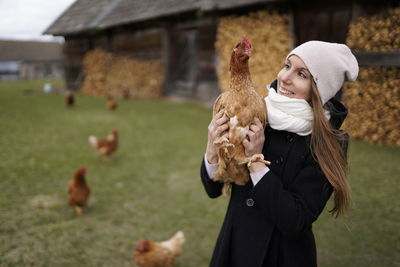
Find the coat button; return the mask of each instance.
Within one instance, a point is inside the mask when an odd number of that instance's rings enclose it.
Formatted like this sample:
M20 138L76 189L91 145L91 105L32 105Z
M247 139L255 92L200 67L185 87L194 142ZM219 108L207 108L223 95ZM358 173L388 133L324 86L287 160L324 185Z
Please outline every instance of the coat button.
M294 141L294 139L293 135L287 135L286 138L286 140L290 143Z
M282 164L284 159L283 156L279 156L275 161L275 162L277 165Z
M250 198L246 200L246 204L248 207L252 207L254 204L254 200L251 198Z

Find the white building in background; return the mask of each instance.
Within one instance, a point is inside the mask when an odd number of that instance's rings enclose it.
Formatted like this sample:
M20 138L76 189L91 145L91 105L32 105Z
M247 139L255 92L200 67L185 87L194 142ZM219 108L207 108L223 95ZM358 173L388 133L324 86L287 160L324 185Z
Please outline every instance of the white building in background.
M57 42L24 41L18 41L0 40L0 80L34 79L43 78L60 78L64 77L64 69L62 55L62 44Z
M19 61L0 61L0 80L15 80L19 79L19 70L21 62Z

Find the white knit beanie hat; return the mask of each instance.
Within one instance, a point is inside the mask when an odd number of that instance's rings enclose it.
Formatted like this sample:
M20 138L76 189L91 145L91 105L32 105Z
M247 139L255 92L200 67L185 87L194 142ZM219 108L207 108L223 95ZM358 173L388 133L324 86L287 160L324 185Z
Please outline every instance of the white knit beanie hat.
M323 105L336 94L340 89L345 81L355 81L358 75L359 68L358 63L355 57L347 46L343 44L325 42L321 41L308 41L297 47L290 52L287 57L288 58L292 55L297 55L302 59L313 77L318 89Z

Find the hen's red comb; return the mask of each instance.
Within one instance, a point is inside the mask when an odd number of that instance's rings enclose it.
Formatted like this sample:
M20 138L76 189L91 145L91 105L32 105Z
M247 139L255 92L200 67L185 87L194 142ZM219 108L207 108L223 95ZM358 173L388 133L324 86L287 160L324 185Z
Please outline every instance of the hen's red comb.
M242 41L243 44L244 42L245 48L246 50L250 50L252 48L250 43L247 37L245 36L243 36Z

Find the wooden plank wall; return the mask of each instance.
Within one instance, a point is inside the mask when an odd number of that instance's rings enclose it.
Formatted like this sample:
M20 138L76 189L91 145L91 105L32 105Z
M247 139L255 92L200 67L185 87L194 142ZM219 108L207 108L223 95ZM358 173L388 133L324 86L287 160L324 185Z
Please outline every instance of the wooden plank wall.
M294 5L293 11L294 31L296 39L294 43L296 46L301 44L310 40L319 40L331 42L345 43L347 33L352 13L352 4L350 0L348 4L344 3L335 5L331 4L327 5L323 3L317 4L316 3L312 6L304 4L305 5Z
M191 21L179 23L171 23L166 29L167 40L166 47L166 72L167 74L165 87L165 91L167 95L188 97L198 99L213 97L214 94L208 92L210 87L217 91L216 56L215 48L214 46L216 39L217 24L215 19L200 18L195 21Z
M117 28L111 42L111 48L112 52L118 55L122 56L126 56L130 58L143 59L161 59L162 55L162 33L160 28L156 29L140 31L135 30L127 28L120 30Z
M209 24L203 25L198 28L199 33L198 36L198 79L204 81L217 81L216 64L216 57L215 44L216 40L217 28L216 23Z
M63 51L65 60L64 69L65 67L65 73L66 85L68 89L77 90L79 89L81 84L83 80L83 73L82 64L83 58L85 54L90 48L90 41L87 37L81 36L70 37L66 36L65 39L65 43Z
M126 27L122 29L117 28L112 31L103 31L93 35L84 35L69 37L67 35L63 53L65 57L65 77L68 89L78 90L80 87L84 77L83 68L83 60L85 53L92 49L100 48L106 51L115 53L116 55L125 56L130 58L143 59L161 59L162 51L161 30L159 29L143 31L135 31Z

